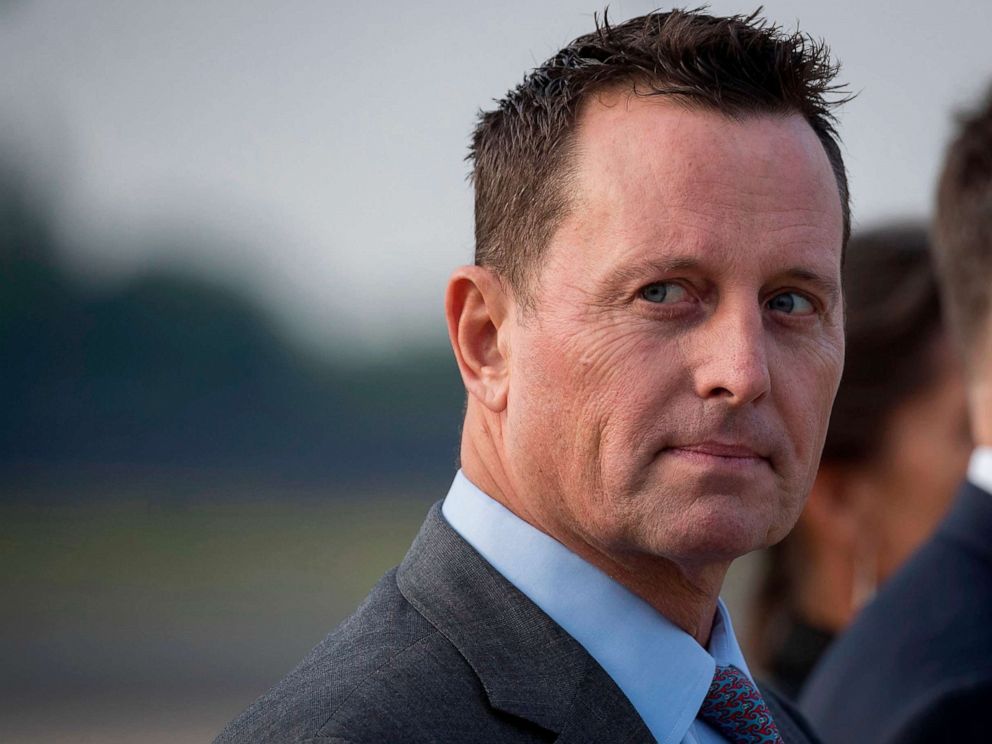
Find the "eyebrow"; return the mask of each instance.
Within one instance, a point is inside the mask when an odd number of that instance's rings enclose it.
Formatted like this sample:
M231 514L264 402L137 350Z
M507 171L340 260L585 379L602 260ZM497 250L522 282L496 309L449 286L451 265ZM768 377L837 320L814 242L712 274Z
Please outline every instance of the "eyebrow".
M792 267L777 275L780 278L791 279L813 285L828 299L829 305L833 306L840 300L841 290L839 283L832 278L803 267Z
M618 267L606 276L603 283L607 294L615 292L632 283L644 281L646 276L654 274L663 275L686 270L697 271L702 269L702 263L695 259L688 257L677 257L670 260L644 260Z
M630 284L645 281L645 277L653 274L662 276L683 271L705 271L704 263L690 257L676 257L670 260L646 260L618 267L608 274L603 281L603 297L611 297L620 292ZM794 266L777 273L773 278L780 281L787 279L811 285L824 295L831 307L841 299L841 290L839 282L831 277L802 266Z

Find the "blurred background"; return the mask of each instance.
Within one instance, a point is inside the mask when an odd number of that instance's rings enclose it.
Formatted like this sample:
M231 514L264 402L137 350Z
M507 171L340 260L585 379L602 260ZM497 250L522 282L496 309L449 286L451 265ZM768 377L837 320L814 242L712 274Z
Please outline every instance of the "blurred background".
M358 602L382 572L401 558L429 504L444 495L455 465L463 391L443 333L442 294L449 270L472 259L472 214L464 158L474 117L562 44L591 28L596 4L572 1L473 3L234 2L4 0L0 7L0 229L0 741L204 741L286 671ZM992 68L988 0L947 4L802 1L765 3L767 18L827 39L856 98L839 112L857 227L929 214L932 186L954 115L983 91ZM735 567L726 595L733 607L744 607L753 589L753 559ZM616 21L651 10L654 2L613 2ZM751 12L753 5L714 1L713 13ZM738 612L738 634L748 636L747 613Z

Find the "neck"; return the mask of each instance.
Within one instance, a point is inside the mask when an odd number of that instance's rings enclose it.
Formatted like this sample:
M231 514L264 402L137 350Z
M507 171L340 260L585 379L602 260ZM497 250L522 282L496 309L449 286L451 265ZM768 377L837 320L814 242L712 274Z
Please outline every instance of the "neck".
M642 599L670 621L691 636L704 648L709 644L719 594L729 563L687 567L663 557L642 554L616 555L597 550L586 543L576 542L571 544L552 534L574 552L603 571Z
M593 540L583 528L556 514L548 500L534 496L545 489L522 487L512 468L501 456L502 425L499 418L479 412L470 400L464 426L460 455L462 469L468 479L485 493L532 526L555 539L578 556L602 571L646 602L670 621L690 635L704 648L709 642L720 589L730 561L695 565L685 565L662 556L621 549Z
M973 441L976 446L992 447L992 354L986 353L972 359L967 372L968 379L967 392L969 415L971 425ZM992 334L987 334L981 337L987 341L992 339Z
M849 624L855 613L854 603L856 582L854 578L858 570L856 549L838 550L834 541L819 542L814 537L804 534L806 548L809 552L808 560L798 564L804 578L789 579L795 582L796 611L805 623L817 629L837 633Z

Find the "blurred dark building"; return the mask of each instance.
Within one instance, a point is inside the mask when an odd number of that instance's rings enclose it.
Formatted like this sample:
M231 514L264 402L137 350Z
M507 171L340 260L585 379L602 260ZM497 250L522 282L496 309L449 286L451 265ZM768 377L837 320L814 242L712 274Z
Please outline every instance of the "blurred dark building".
M463 392L450 351L443 349L404 350L388 361L375 363L335 362L302 353L280 336L252 302L228 286L189 275L155 273L115 288L98 291L78 283L58 265L59 250L45 199L16 168L0 166L0 483L40 473L50 477L109 467L231 473L274 481L345 484L373 479L384 483L413 478L425 483L449 478L455 462Z

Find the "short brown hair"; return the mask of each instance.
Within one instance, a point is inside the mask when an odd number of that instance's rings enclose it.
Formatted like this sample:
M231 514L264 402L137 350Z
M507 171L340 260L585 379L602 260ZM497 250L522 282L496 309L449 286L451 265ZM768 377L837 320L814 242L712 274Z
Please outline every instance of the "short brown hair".
M944 335L940 297L932 263L928 228L922 223L908 222L887 225L853 235L848 244L842 276L846 309L846 343L845 366L831 414L821 462L833 464L859 464L874 459L885 444L885 434L891 424L893 414L910 398L938 382L940 371L937 343Z
M714 110L735 118L753 113L800 113L819 137L835 174L843 210L845 244L849 233L850 215L847 179L830 108L848 99L827 100L841 89L832 83L838 69L824 44L800 33L787 34L754 15L717 18L694 11L675 10L670 12L656 12L611 26L605 12L595 31L576 39L535 69L492 110L480 113L470 151L475 198L476 264L491 267L524 298L531 272L568 209L568 177L577 119L583 102L604 89L628 86L638 95L669 95L688 105Z
M976 111L961 118L959 133L948 149L938 188L935 227L935 249L945 304L951 329L966 351L965 358L969 359L968 349L982 343L990 329L990 311L992 307L992 90L983 105Z

